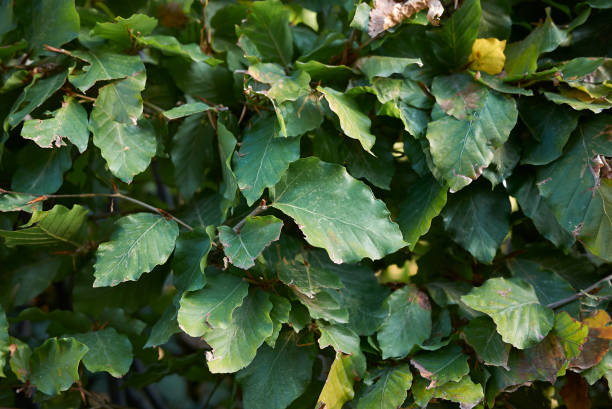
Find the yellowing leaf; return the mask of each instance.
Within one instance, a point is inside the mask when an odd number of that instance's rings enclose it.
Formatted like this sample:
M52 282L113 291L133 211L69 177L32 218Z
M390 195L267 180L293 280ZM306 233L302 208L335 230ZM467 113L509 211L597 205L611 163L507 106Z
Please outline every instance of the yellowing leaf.
M602 310L598 310L594 316L587 318L583 321L589 328L589 333L592 333L599 338L607 339L612 340L612 321L610 317L606 311Z
M470 68L479 71L483 71L489 74L494 75L501 73L504 67L506 57L505 56L504 51L506 44L506 40L501 41L495 38L479 38L474 41L470 58L471 63Z

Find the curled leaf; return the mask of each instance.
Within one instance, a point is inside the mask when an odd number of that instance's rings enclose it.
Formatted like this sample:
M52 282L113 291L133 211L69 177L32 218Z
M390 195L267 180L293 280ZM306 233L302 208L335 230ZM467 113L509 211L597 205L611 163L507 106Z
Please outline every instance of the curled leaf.
M427 18L431 23L437 25L444 10L443 6L439 0L407 0L403 2L397 2L393 0L376 0L375 6L370 12L370 17L368 30L368 34L372 37L374 37L386 30L399 24L405 19L411 17L422 10L428 9Z

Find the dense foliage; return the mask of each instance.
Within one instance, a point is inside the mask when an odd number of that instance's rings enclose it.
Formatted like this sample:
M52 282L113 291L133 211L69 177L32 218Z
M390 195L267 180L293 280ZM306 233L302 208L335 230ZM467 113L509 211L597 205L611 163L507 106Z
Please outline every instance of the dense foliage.
M609 315L612 284L612 0L439 0L376 0L370 3L347 0L238 1L200 0L0 0L0 406L28 408L321 408L392 409L397 407L526 408L610 408L612 322Z

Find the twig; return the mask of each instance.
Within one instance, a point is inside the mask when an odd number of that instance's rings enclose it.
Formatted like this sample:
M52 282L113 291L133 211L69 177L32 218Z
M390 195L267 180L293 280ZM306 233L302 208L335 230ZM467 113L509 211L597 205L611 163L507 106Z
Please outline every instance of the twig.
M115 193L92 193L70 194L52 194L42 195L27 203L29 204L53 198L59 199L64 198L82 198L105 197L121 199L126 200L173 220L189 230L193 230L193 227L191 226L164 210L153 206L134 198L117 192ZM0 188L0 194L5 193L27 195L28 193L17 192L5 190Z
M224 377L220 377L212 389L205 402L204 401L203 409L207 409L210 402L213 396L220 385L224 379Z
M552 303L548 304L547 307L554 309L565 305L577 299L586 296L590 292L598 288L602 284L607 281L612 280L612 274L607 276L588 287L573 295Z
M246 222L249 217L252 217L257 215L268 209L265 199L262 199L261 203L246 216L236 224L233 228L234 232L238 233L243 226Z
M62 48L59 48L53 47L47 44L44 44L43 46L46 50L57 53L63 54L68 56L72 56L72 55L69 51Z
M166 110L148 101L144 100L143 101L143 105L158 113L162 113Z

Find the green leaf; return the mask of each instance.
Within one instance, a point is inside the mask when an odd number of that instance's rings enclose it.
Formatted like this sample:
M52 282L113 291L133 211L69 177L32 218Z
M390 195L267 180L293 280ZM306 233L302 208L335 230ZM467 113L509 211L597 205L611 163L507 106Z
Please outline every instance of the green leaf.
M63 86L68 74L67 70L41 80L39 76L35 76L30 84L24 88L24 90L20 95L13 105L10 112L6 118L5 123L13 127L20 123L22 120L36 108L43 104L50 96Z
M206 170L210 163L214 161L215 155L213 148L214 140L214 129L208 121L204 122L204 115L194 115L185 119L178 129L173 138L173 145L170 154L172 162L175 168L175 180L181 195L188 199L192 198L194 193L198 190L205 180Z
M324 386L318 399L317 407L324 407L327 409L341 409L344 404L354 398L354 393L353 386L355 382L355 378L361 375L363 371L361 367L360 359L364 359L362 357L353 355L345 356L341 354L337 354L328 375Z
M175 55L194 61L201 62L205 62L211 65L215 65L220 61L203 53L199 45L194 43L186 44L181 44L174 36L164 35L150 35L139 37L137 40L140 45L157 49L166 55Z
M247 37L260 55L263 61L275 62L287 67L292 60L293 50L293 39L289 24L289 18L290 12L281 2L272 0L252 2L247 19L248 20L237 28L237 34L242 35Z
M5 376L3 369L4 368L6 359L9 355L9 346L10 346L8 330L9 328L5 312L0 304L0 378Z
M174 274L174 283L178 291L193 291L198 290L205 286L206 282L205 270L208 255L212 247L212 238L214 235L214 228L208 228L196 227L194 230L181 233L176 241L175 249L172 263L172 267Z
M369 152L373 146L376 138L370 131L371 122L368 116L361 111L355 100L348 96L340 92L328 87L318 87L317 90L323 94L331 109L338 117L340 121L340 125L345 134L351 138L356 139L360 142L364 149Z
M221 192L226 200L233 202L236 197L236 191L238 190L238 186L235 175L232 170L231 165L232 156L233 156L237 142L233 134L229 131L227 129L223 123L219 122L217 124L217 130L219 151L219 155L223 163L222 167L223 179L223 183L221 187Z
M487 188L485 184L478 184L455 194L451 196L448 204L442 213L445 227L453 239L472 254L478 260L485 263L491 263L498 249L509 230L510 204L508 198L501 189L491 190Z
M38 196L34 195L15 193L5 193L0 189L0 212L7 212L22 211L26 212L31 213L42 208L42 202L31 202Z
M404 58L374 55L361 58L355 62L355 67L365 74L367 78L371 80L375 77L389 77L393 74L402 74L410 66L414 64L422 66L421 60L417 58Z
M132 44L132 37L136 35L145 35L150 34L157 25L157 19L143 14L134 14L126 19L120 16L115 18L114 22L97 22L92 32L92 34L108 40L123 48L129 48Z
M38 54L44 50L44 44L54 47L58 47L72 40L77 37L80 29L80 20L73 0L59 0L52 2L41 0L36 0L32 2L29 18L29 25L26 36L31 50Z
M601 157L612 156L612 141L604 137L612 125L612 117L600 115L596 118L579 125L562 157L545 167L538 170L537 177L537 187L555 215L560 225L578 239L594 254L608 261L612 260L612 220L609 215L612 214L612 181L604 176L599 169Z
M20 381L25 383L28 379L27 379L30 372L30 363L29 363L32 352L30 348L27 344L16 338L9 337L9 342L15 345L16 352L10 356L9 362L11 370Z
M355 262L365 257L378 259L405 246L398 226L389 220L389 213L383 202L377 200L366 185L350 177L342 166L323 162L313 157L299 160L291 164L287 172L274 187L274 201L272 206L293 217L304 233L308 242L314 246L325 248L333 261L337 263ZM351 203L346 202L345 197L351 197Z
M277 138L274 129L274 120L270 116L256 122L253 127L245 132L236 163L235 168L235 174L239 187L249 206L260 198L265 188L273 186L280 180L281 176L287 169L290 163L298 159L300 152L300 138Z
M532 90L523 88L503 82L503 80L495 76L479 71L476 72L472 71L468 71L476 81L498 92L503 93L518 95L533 96L534 94ZM506 0L500 0L503 1L508 1Z
M413 391L415 398L415 402L422 407L426 406L430 399L435 398L453 401L459 403L461 409L471 409L484 399L484 392L481 385L472 381L469 375L466 375L457 382L448 382L441 386L431 389L426 389L426 382L418 377L413 384Z
M231 227L225 226L218 227L220 243L224 246L224 251L230 262L237 267L244 269L249 269L255 265L254 261L270 243L279 239L281 230L283 225L282 221L275 217L271 216L261 216L247 217L245 224L238 231L234 231Z
M298 336L287 330L279 339L274 349L265 345L258 351L257 355L251 364L237 374L236 379L241 384L243 392L243 403L245 409L284 409L304 392L311 379L314 356L314 349L296 345ZM267 399L262 399L262 391L266 391Z
M13 4L11 0L2 0L0 3L0 41L3 35L7 33L16 28L15 20L14 17Z
M296 289L301 293L309 297L313 297L324 288L339 289L344 286L336 274L331 270L312 265L305 260L301 256L297 256L295 260L284 260L277 264L277 270L278 278L286 285Z
M88 209L75 204L71 210L61 205L55 205L50 211L35 211L32 216L29 222L21 229L13 231L0 230L0 237L4 237L5 243L9 248L17 245L28 246L50 246L66 244L79 248L81 244L75 241L75 235L78 233L85 221L88 213Z
M384 302L389 314L377 333L377 339L384 359L391 358L402 358L409 354L417 345L421 344L430 337L432 328L431 307L427 295L413 286L409 285L393 292Z
M349 320L348 310L342 305L342 297L335 291L327 289L323 289L313 296L309 297L299 292L294 290L295 294L300 302L305 306L306 306L311 317L315 319L324 319L331 322L340 323L347 323Z
M83 358L83 363L88 370L92 372L106 371L116 378L120 378L128 372L133 361L132 346L127 336L120 334L113 328L106 328L101 330L75 335L75 339L86 346L89 349Z
M275 294L270 294L270 301L272 302L273 306L270 316L273 322L273 333L265 340L266 344L272 348L275 348L276 343L281 331L283 324L289 323L291 310L292 309L290 301L286 298Z
M508 187L509 192L515 197L523 213L532 220L537 230L546 238L558 247L567 248L571 247L576 240L571 233L566 230L560 225L552 211L552 210L543 198L538 189L536 182L536 176L533 172L524 170L519 170L514 172L514 176L509 180Z
M29 144L17 154L17 160L21 163L28 163L28 166L19 167L13 175L11 182L11 188L16 191L39 195L55 193L62 186L64 173L71 168L72 163L69 147L56 148L52 149L41 149L32 144Z
M350 67L343 65L329 65L313 60L309 60L307 61L296 61L295 64L296 68L308 73L311 77L312 80L339 81L347 79L357 72Z
M578 124L578 114L576 111L567 109L558 105L549 103L545 100L540 98L520 98L518 101L519 114L522 121L527 127L536 142L526 146L522 155L521 163L536 165L544 165L549 163L561 156L563 149L571 134Z
M406 398L407 392L410 388L412 384L412 374L408 364L404 364L394 367L385 368L376 382L367 388L363 395L359 399L356 406L357 409L391 409L400 407Z
M508 266L514 277L520 278L531 285L534 289L537 295L539 300L542 305L548 305L572 296L577 292L570 283L553 271L544 270L537 262L518 258L508 261Z
M511 13L511 3L507 0L490 0L490 1L481 2L482 12L478 35L479 38L492 38L505 39L509 38L512 24Z
M411 250L415 249L418 239L429 231L432 219L439 215L446 204L448 187L439 183L434 177L428 174L407 187L407 191L399 207L399 213L397 218L397 222L403 234L404 239L409 245Z
M427 38L433 43L431 47L436 60L441 65L450 69L459 69L467 63L472 50L472 46L478 34L481 17L481 9L480 0L468 0L463 2L462 6L452 15L450 19L446 20L441 28L427 32Z
M580 355L583 346L587 340L589 329L587 325L574 319L565 311L562 311L555 314L555 321L552 333L558 337L565 350L565 355L567 359L571 359Z
M294 101L303 96L307 95L311 92L310 87L310 77L306 72L299 70L295 71L291 76L287 76L281 66L273 63L260 63L249 66L248 74L256 80L263 83L271 85L269 89L265 91L259 91L271 99L278 103L282 103L286 101Z
M319 251L311 253L308 259L311 265L333 271L340 279L344 286L339 290L343 305L349 313L349 322L347 326L359 335L372 335L380 326L386 318L388 310L383 304L389 293L388 288L380 285L371 269L360 265L340 264L334 264L324 252Z
M67 138L71 142L78 148L79 152L83 153L87 148L89 136L87 113L83 107L71 97L65 97L61 108L55 111L50 119L34 119L25 121L22 128L21 135L23 138L33 140L39 147L46 148L60 147L66 145L63 138Z
M468 357L462 353L461 347L455 345L450 345L436 351L419 353L410 361L415 368L419 371L420 375L430 381L427 389L441 386L449 382L456 382L469 373Z
M94 287L115 286L122 282L137 280L144 273L148 273L157 265L165 263L174 249L176 239L178 235L178 226L173 220L169 220L162 216L146 213L138 213L123 217L117 221L116 228L111 237L110 241L100 244L96 253L97 258L94 268Z
M607 8L612 8L612 2L609 0L587 0L587 2L591 7L598 8L606 9Z
M464 119L472 117L475 113L482 110L487 100L489 89L483 86L466 73L462 73L445 76L438 76L434 78L431 91L434 96L439 107L447 114L457 119Z
M269 295L261 290L251 290L241 306L233 311L231 321L224 326L207 330L203 337L213 349L207 353L208 367L211 373L228 373L235 372L249 365L255 357L257 350L262 344L273 332L273 326L270 314L273 305L269 300Z
M358 355L361 353L359 336L353 331L345 325L333 324L326 324L323 322L319 322L318 325L321 335L318 341L320 349L323 349L331 345L337 353L342 353L352 355Z
M496 324L498 332L504 341L520 349L524 349L534 345L543 340L553 327L554 319L554 312L549 308L540 304L535 291L531 285L524 281L516 278L509 279L499 278L493 278L486 281L481 287L475 288L468 294L461 297L461 300L471 308L489 315Z
M85 92L97 82L102 81L120 79L135 76L146 70L140 56L122 54L106 49L95 49L90 51L74 50L70 55L88 63L80 72L70 74L69 79L70 83L83 92Z
M204 112L214 108L202 102L189 102L174 108L167 110L162 113L167 119L172 120Z
M84 357L88 350L87 346L79 342L73 338L52 338L47 340L40 346L33 350L30 359L30 371L28 379L39 391L49 395L53 395L66 390L76 381L79 379L78 368L80 360Z
M380 143L374 146L373 151L376 157L364 151L358 143L349 143L349 150L346 158L347 166L349 173L356 178L368 180L371 184L381 189L390 190L390 186L395 170L394 158L391 152L391 146L386 144Z
M450 185L451 192L458 191L479 177L484 169L491 163L494 158L495 149L501 146L508 138L512 129L516 123L518 112L513 98L484 88L464 89L464 94L459 98L453 99L453 109L449 108L449 112L462 117L466 115L465 119L460 119L450 116L446 116L429 123L426 136L430 144L431 154L435 165ZM469 111L460 110L457 101L465 101L465 107ZM469 104L470 99L474 97L478 105L472 108ZM438 100L438 104L446 104L443 100Z
M12 304L17 306L25 304L45 290L51 283L57 275L61 263L61 259L54 257L39 257L27 260L27 262L15 267L12 272L3 278L3 284L0 288L0 299L3 305Z
M177 87L187 95L195 97L200 97L215 103L230 104L234 104L233 91L233 78L228 69L221 65L213 66L204 62L188 62L183 59L177 58L173 58L168 65L168 69Z
M556 26L548 14L544 24L535 29L522 41L509 44L505 50L506 59L505 66L505 70L507 74L506 80L515 80L533 73L537 70L537 61L541 54L552 51L557 48L560 44L566 40L567 34Z
M140 93L144 88L146 79L144 73L139 75L112 83L101 88L90 117L89 127L93 134L93 142L101 151L102 157L106 160L111 172L125 182L130 183L134 175L139 174L147 168L156 151L157 143L154 130L150 123L145 121L138 121L143 111L142 99Z
M178 322L181 329L192 337L201 337L210 328L215 328L227 325L231 319L233 311L241 305L248 292L248 284L241 279L230 274L220 274L207 278L207 283L204 288L193 292L187 292L181 297L178 315Z
M296 101L288 101L275 106L275 110L277 118L275 129L277 136L289 137L300 136L307 132L319 127L324 119L320 105L318 100L314 94L299 97Z
M152 326L150 334L143 348L148 348L162 345L168 342L173 335L180 332L180 329L177 322L177 317L178 307L176 304L177 297L175 297L172 303L169 304L163 312L157 322Z
M463 328L463 334L466 341L475 351L481 361L488 365L499 366L508 369L508 359L511 346L503 342L502 337L496 331L495 323L488 317L481 316L473 319L469 322L467 326Z

